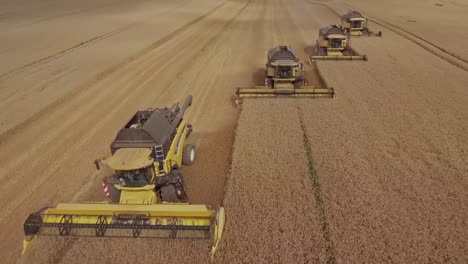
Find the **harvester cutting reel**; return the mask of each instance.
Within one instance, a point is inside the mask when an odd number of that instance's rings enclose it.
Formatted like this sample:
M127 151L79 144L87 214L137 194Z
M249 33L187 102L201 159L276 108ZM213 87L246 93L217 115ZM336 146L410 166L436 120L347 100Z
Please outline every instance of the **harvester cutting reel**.
M206 205L176 204L130 205L99 203L82 203L80 204L60 204L54 208L47 208L29 215L24 224L24 233L23 250L22 254L26 254L37 236L42 236L115 237L154 238L175 238L208 239L212 241L210 252L212 258L222 237L225 221L224 207L213 210Z

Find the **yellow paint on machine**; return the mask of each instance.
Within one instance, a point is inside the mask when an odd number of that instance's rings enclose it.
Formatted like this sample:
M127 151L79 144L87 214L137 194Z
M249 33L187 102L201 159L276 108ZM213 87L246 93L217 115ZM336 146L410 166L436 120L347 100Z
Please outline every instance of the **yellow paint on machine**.
M202 205L181 203L153 204L149 205L145 204L138 205L116 204L103 203L63 203L59 204L54 208L49 208L40 213L41 217L41 226L48 227L68 228L70 224L76 225L80 225L80 228L96 229L112 225L114 221L119 221L119 217L132 216L141 216L144 221L137 223L146 227L157 226L167 226L172 230L184 230L184 227L205 227L212 232L212 238L213 241L210 252L212 258L217 248L222 235L225 222L225 215L224 208L221 207L216 210L210 209L207 205ZM42 229L36 235L26 235L23 244L23 254L27 253L37 235L41 235ZM129 229L134 228L133 221L137 218L128 218L130 222L126 223Z
M339 54L335 53L332 52L327 55L321 56L310 56L309 59L311 63L316 60L361 60L366 61L368 60L366 55L351 55L353 56L342 55L341 52Z
M150 216L159 217L157 216L188 217L211 217L216 213L206 205L180 204L171 203L163 204L153 204L149 205L143 204L139 205L131 204L133 205L119 204L97 203L62 203L53 208L48 209L43 213L47 215L106 215L113 216L117 214L130 213L128 212L137 213L146 213Z
M254 88L238 88L236 93L239 98L252 97L275 97L279 96L298 97L317 97L333 98L335 95L333 88L316 88L312 86L305 86L299 89L292 88L286 89L281 89L279 88L273 89L266 87L260 87L262 86Z

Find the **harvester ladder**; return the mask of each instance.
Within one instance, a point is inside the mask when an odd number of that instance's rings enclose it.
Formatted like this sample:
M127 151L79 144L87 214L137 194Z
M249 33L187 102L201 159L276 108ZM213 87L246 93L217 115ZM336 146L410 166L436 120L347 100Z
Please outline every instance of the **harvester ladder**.
M161 145L156 145L154 149L155 153L155 158L157 162L161 162L164 161L164 153L163 146Z

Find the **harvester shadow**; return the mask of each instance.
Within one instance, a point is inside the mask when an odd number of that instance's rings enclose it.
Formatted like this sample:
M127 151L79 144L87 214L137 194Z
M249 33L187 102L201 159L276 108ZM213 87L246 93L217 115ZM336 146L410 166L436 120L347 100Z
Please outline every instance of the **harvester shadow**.
M252 73L252 83L254 83L254 86L260 86L264 85L265 73L265 69L263 68L258 68L257 70Z
M308 80L308 84L323 88L330 88L324 79L315 61L312 61L308 59L306 59L306 63L304 63L306 68L306 76ZM304 54L305 52L308 57L311 56L315 56L316 54L316 45L308 45L303 48Z
M308 45L307 47L306 45L303 51L309 56L315 56L316 54L315 55L316 51L315 53L316 49L316 45Z
M236 92L238 88L253 88L257 86L264 86L265 84L265 69L263 68L258 68L252 72L251 79L251 83L253 84L249 87L236 87L235 93ZM240 103L237 93L231 96L230 101L231 105L235 108L238 108Z

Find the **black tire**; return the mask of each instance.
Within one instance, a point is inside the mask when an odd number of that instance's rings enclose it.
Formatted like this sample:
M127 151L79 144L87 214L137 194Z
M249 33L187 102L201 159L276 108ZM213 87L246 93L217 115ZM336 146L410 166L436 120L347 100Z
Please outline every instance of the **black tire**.
M160 198L163 202L176 203L187 203L188 201L188 197L185 190L185 186L182 187L182 193L179 195L177 194L176 189L174 185L170 184L159 189L159 194Z
M176 192L175 186L171 184L160 188L160 196L162 201L165 202L180 202L180 200Z
M184 147L182 155L182 164L185 165L191 165L194 161L196 156L195 153L195 146L192 144L188 144L184 146Z

